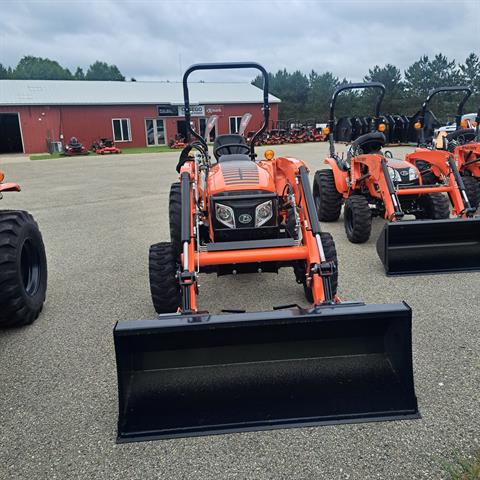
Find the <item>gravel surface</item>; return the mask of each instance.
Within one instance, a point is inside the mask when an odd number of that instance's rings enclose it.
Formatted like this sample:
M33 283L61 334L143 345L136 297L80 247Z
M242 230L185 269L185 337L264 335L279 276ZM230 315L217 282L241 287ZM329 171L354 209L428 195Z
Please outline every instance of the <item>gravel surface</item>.
M154 318L148 287L147 256L149 244L168 239L168 187L176 178L175 166L178 152L162 154L75 158L33 162L21 157L0 160L8 180L22 183L23 192L5 194L0 207L29 209L41 227L47 249L49 272L47 303L41 317L28 328L0 332L0 479L189 479L443 479L443 462L480 446L480 273L387 278L375 251L375 241L384 222L376 218L370 242L362 245L348 244L341 221L323 226L334 235L340 260L340 297L374 303L406 301L414 309L413 342L416 389L422 420L268 431L119 445L115 444L117 412L116 372L111 328L117 320ZM201 278L201 306L215 312L224 307L254 310L270 309L272 305L291 303L305 304L302 288L295 283L293 273L289 269L273 274ZM275 153L304 158L313 170L322 167L327 144L274 146ZM398 147L395 154L402 155L406 149Z

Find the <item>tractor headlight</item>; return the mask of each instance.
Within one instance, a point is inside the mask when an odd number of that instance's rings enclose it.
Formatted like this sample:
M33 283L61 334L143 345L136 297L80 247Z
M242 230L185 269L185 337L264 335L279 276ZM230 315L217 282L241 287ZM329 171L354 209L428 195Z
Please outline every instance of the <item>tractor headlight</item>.
M257 206L255 210L255 227L259 227L266 223L266 222L272 218L273 212L273 204L272 199L268 201L263 203Z
M409 181L417 180L419 175L418 176L418 172L416 168L409 168L408 172L409 174Z
M402 180L400 174L396 169L390 167L388 168L389 172L389 175L392 181L395 182L401 182Z
M215 207L216 211L216 217L218 221L230 228L235 228L235 219L233 210L231 207L221 204L217 203Z

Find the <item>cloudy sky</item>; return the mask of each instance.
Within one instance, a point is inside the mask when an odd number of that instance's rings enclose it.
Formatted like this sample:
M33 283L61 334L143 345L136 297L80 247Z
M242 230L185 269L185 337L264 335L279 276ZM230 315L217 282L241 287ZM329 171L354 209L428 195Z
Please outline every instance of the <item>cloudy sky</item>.
M178 80L182 69L193 63L250 60L258 61L271 71L281 69L323 72L329 70L339 77L360 80L371 65L392 63L403 69L424 54L433 55L440 52L461 62L471 52L480 53L480 0L449 1L393 0L375 1L329 0L264 1L260 0L154 1L99 0L95 1L29 0L0 0L0 63L14 66L23 55L49 57L74 70L79 65L85 69L97 59L116 64L124 75L141 80ZM221 78L231 80L232 76Z

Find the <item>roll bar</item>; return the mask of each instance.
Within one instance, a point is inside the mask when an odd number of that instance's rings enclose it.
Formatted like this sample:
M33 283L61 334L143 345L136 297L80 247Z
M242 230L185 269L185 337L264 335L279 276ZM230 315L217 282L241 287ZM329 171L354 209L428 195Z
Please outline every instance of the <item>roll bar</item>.
M260 71L263 77L263 104L262 108L263 116L263 123L259 130L254 135L251 141L250 148L250 156L253 160L255 156L254 146L257 139L266 129L268 125L270 108L268 96L269 92L269 81L268 74L263 66L255 62L232 62L228 63L213 63L195 64L189 67L185 72L183 78L183 86L184 102L185 118L187 126L187 135L190 134L200 141L208 152L208 148L205 139L203 138L191 128L191 122L190 103L188 85L188 76L195 71L202 70L246 69L256 69Z
M419 144L423 144L425 142L424 129L424 122L428 104L429 104L433 97L439 93L444 92L460 92L464 91L466 92L464 96L458 104L457 111L455 119L456 123L456 129L461 128L461 120L463 113L463 109L465 104L471 95L472 91L470 87L464 86L452 86L448 87L441 87L431 90L428 95L425 101L423 102L420 115L417 120L421 123L420 135Z
M335 121L335 106L338 95L342 92L346 90L376 88L380 89L381 91L375 106L375 120L378 120L380 113L380 109L385 93L385 86L379 82L371 82L367 83L352 83L339 86L333 93L330 103L330 113L328 125L329 129L330 157L335 155L334 141Z

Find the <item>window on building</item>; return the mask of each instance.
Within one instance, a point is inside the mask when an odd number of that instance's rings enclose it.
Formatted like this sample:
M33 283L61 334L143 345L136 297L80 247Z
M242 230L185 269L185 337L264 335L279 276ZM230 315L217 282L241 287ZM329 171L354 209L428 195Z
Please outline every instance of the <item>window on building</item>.
M131 134L130 119L125 118L123 119L112 119L113 133L114 140L117 142L122 142L131 141Z
M230 124L230 133L232 134L236 134L239 132L241 120L242 118L241 116L237 116L235 117L231 117L229 118Z

